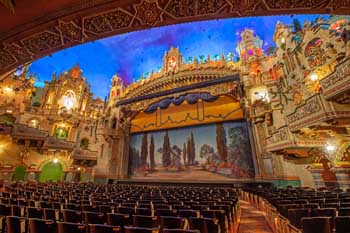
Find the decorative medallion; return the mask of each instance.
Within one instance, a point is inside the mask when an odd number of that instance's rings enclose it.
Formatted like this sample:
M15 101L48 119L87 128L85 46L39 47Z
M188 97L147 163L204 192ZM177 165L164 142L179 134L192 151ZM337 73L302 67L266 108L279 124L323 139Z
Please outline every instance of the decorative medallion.
M43 32L24 39L22 41L26 48L32 52L42 52L48 50L53 49L62 45L61 37L57 34L49 31L45 31Z
M192 0L172 0L170 2L166 8L167 13L168 13L175 17L179 18L183 17L194 16L195 14L195 4L196 2Z
M82 29L72 22L68 22L60 21L59 23L58 30L62 31L61 32L63 37L68 39L71 41L83 41L82 38Z
M135 5L136 12L136 16L140 19L143 24L146 24L151 26L157 23L158 22L162 21L162 20L161 16L163 12L162 11L157 5L157 2L155 1L144 0L144 1L137 5Z
M5 69L9 66L15 63L16 63L16 59L9 53L6 51L2 49L0 49L0 67L1 69Z
M7 50L19 60L27 58L31 58L32 56L32 54L26 49L22 47L17 44L13 43L9 44L5 44L5 49Z

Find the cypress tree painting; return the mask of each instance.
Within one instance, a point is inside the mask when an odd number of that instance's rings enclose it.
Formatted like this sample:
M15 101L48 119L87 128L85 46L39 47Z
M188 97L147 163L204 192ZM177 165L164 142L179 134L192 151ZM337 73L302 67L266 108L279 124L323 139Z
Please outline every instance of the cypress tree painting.
M191 136L190 140L191 146L191 165L193 165L195 161L195 143L193 135L193 132L191 132Z
M216 126L216 141L218 152L219 155L222 162L226 162L227 158L227 152L226 139L226 135L225 130L222 123L217 123Z
M129 173L132 178L136 179L140 178L144 179L189 180L217 180L244 179L250 179L254 177L254 167L250 147L247 124L243 121L218 123L199 126L187 127L149 133L150 138L147 138L147 133L135 134L131 136L130 148L130 166Z
M189 137L187 140L187 165L191 165L191 158L192 148L191 150L192 145Z
M168 135L168 131L166 131L164 135L163 145L162 152L162 162L164 167L167 167L171 165L171 154L170 149L171 151L170 144L170 140Z
M186 143L184 143L183 146L183 152L182 150L183 156L183 164L186 165L187 163L186 156L187 158L187 152Z
M141 166L144 167L147 165L148 148L147 135L147 133L144 133L142 138L141 153Z
M155 151L154 138L152 134L151 136L149 149L150 159L150 170L153 171L154 171L156 166L155 159Z

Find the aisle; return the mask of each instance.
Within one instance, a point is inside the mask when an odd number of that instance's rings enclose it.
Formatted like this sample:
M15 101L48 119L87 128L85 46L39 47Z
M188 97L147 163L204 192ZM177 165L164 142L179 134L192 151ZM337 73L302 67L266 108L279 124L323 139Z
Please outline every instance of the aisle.
M238 233L271 233L273 232L266 221L263 212L259 211L255 206L246 201L242 200L240 200L241 213L241 217L240 222L238 229Z

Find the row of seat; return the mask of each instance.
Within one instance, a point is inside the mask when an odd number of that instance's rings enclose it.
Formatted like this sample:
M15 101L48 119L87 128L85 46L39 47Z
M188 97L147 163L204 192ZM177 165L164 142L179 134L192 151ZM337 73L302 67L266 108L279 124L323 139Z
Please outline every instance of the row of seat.
M181 233L198 233L205 232L203 233L221 232L216 227L213 219L208 219L190 218L189 227L191 229L184 229L185 225L184 219L171 217L162 217L161 221L162 221L161 227L152 227L148 228L144 227L124 226L116 226L105 224L86 224L66 222L59 222L55 223L54 221L39 219L34 219L32 218L28 219L15 216L6 216L6 224L3 230L8 233L36 232L69 233L115 233L119 232L134 233L156 233L160 232L167 233L177 232ZM163 227L167 226L171 228Z
M287 218L290 224L306 233L329 233L333 232L342 233L350 233L350 194L342 192L341 190L316 190L308 188L299 188L287 187L289 188L267 189L245 189L249 192L262 197L275 207L282 217Z
M126 185L67 184L63 183L46 183L30 184L10 184L0 195L0 216L6 217L6 225L11 219L20 220L27 226L23 228L31 233L42 232L48 227L54 228L61 232L67 232L63 226L70 227L78 227L86 232L97 232L105 226L109 228L108 232L196 232L206 233L227 232L233 230L238 208L238 200L237 193L234 189L220 188L186 187L169 187ZM42 229L31 227L37 223ZM2 228L9 232L11 228Z

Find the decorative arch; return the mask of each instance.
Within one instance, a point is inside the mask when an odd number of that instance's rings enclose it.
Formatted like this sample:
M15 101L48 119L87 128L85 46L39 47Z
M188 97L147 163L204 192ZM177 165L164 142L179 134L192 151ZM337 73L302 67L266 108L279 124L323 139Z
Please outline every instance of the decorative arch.
M89 139L85 137L81 139L80 144L80 148L85 149L83 150L87 150L89 145Z
M131 0L127 1L110 1L106 2L98 1L80 1L63 6L58 3L47 4L49 10L32 14L32 18L21 21L13 20L12 14L1 14L0 21L13 25L2 31L0 38L0 75L14 68L49 54L75 45L118 34L154 27L187 22L233 17L276 15L301 13L308 14L322 13L327 14L345 14L350 12L350 2L346 1L328 0L316 1L304 0L300 1L270 0L245 1L239 0L209 0L205 1L197 0L190 1L172 0L163 1L157 0L153 1L145 0ZM22 8L16 3L15 13L20 15L29 9L43 9L38 6L31 7L34 3L28 6L22 4Z
M15 167L14 171L13 180L16 181L21 180L22 182L25 178L26 170L27 169L25 165L19 165Z
M59 157L61 156L57 157L62 166L63 170L64 171L70 170L69 169L69 167L71 163L70 161L63 157ZM54 158L48 158L46 159L39 165L38 170L42 170L43 167L47 164L51 162L53 162Z
M40 171L39 181L41 182L52 181L61 181L63 177L63 167L61 163L60 162L54 163L53 161L49 161L51 162L45 164Z

